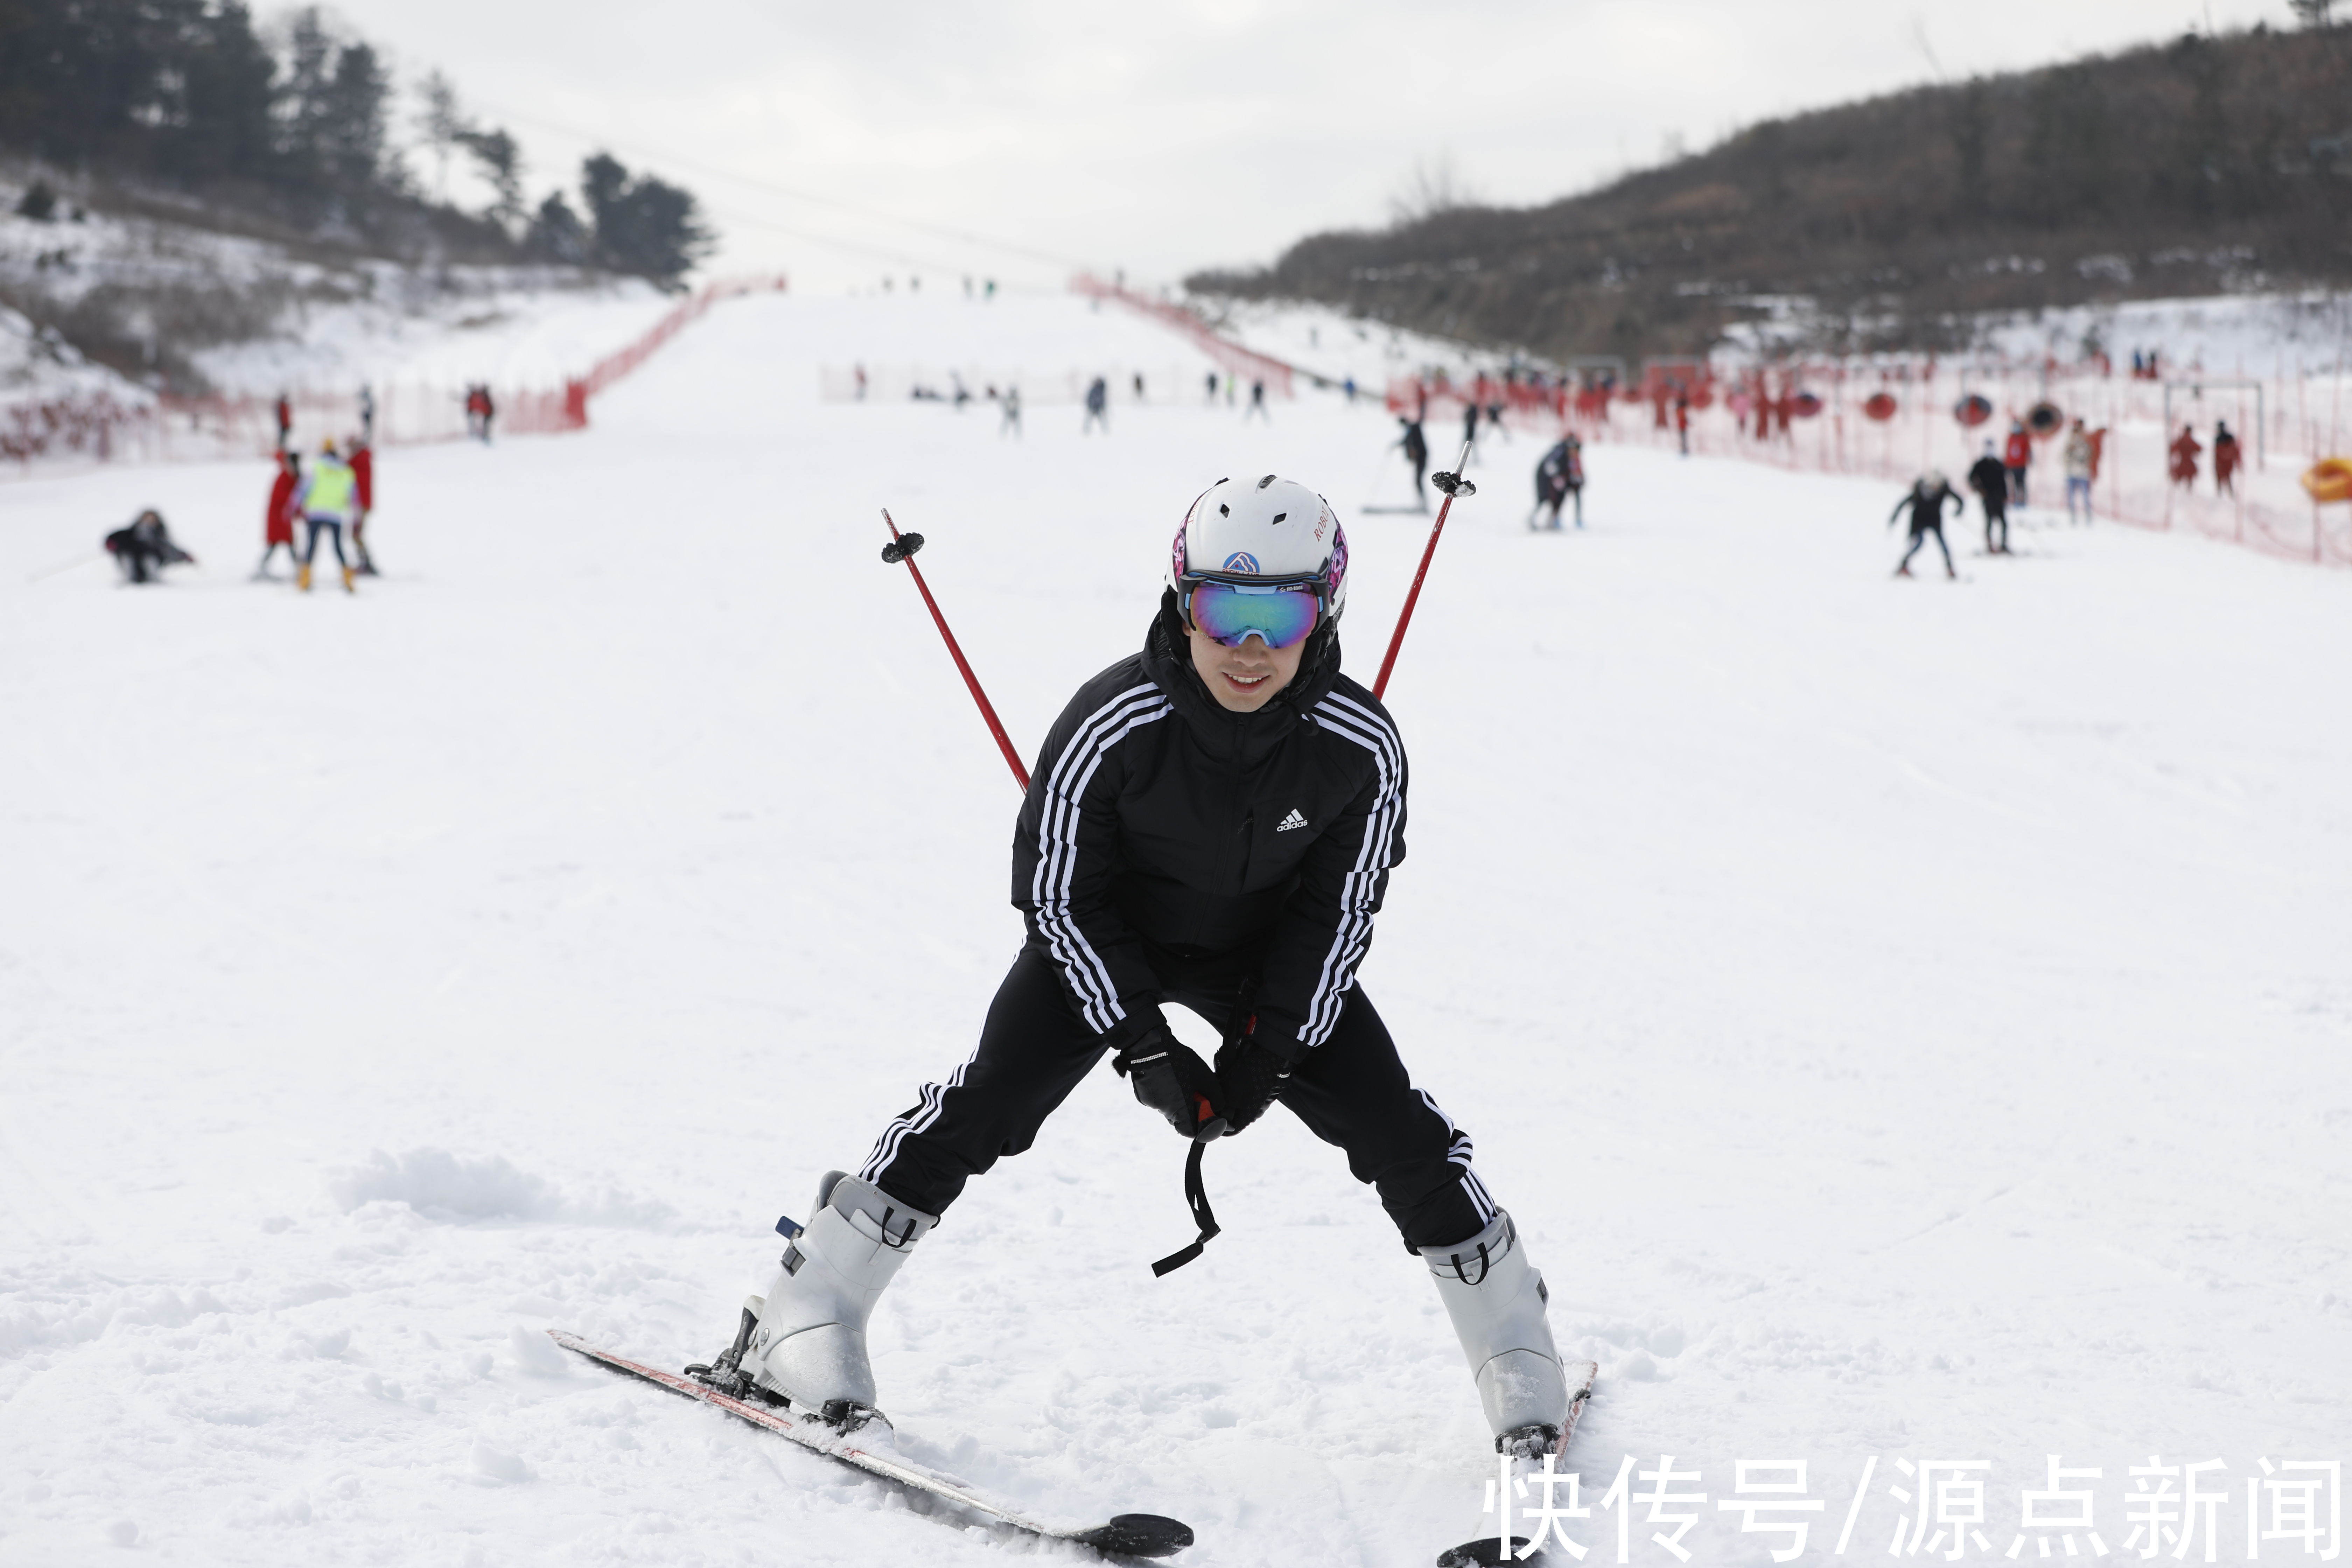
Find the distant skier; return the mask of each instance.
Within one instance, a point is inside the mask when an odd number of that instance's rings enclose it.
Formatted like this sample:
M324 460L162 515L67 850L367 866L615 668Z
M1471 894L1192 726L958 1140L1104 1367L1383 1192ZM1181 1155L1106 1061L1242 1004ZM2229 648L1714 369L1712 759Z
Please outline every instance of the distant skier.
M2242 452L2239 441L2224 421L2217 421L2212 447L2213 468L2217 496L2226 494L2234 496L2234 476L2242 463Z
M142 584L160 580L161 570L168 564L193 563L195 558L173 542L160 513L152 509L142 511L133 522L105 536L104 548L113 557L126 583Z
M256 581L273 580L269 566L277 550L283 545L291 562L299 567L300 558L295 546L294 523L298 511L296 494L301 477L300 462L298 453L281 450L265 512L265 552L253 575Z
M2032 439L2021 421L2012 420L2012 426L2005 444L2003 455L2009 494L2009 502L2021 510L2028 506L2027 478L2032 457Z
M1216 372L1211 371L1205 374L1204 381L1207 405L1213 406L1216 401L1220 377Z
M469 436L486 445L490 443L495 407L488 384L476 384L468 387L465 401Z
M1082 424L1081 434L1085 434L1097 425L1107 436L1108 432L1107 406L1108 403L1107 380L1101 376L1096 376L1086 392L1084 403L1086 412Z
M1547 507L1550 514L1549 527L1554 531L1561 528L1561 510L1569 499L1574 497L1574 527L1582 529L1581 493L1584 479L1580 456L1580 440L1570 432L1546 453L1535 473L1537 505L1529 519L1529 527L1536 530Z
M1691 401L1687 395L1678 394L1675 401L1675 426L1677 434L1680 456L1686 458L1690 451L1689 438Z
M2169 446L2169 477L2173 483L2192 490L2200 470L2199 457L2204 448L2197 440L2190 426L2184 423L2179 436Z
M1021 395L1017 385L1008 385L1003 392L1001 403L1002 416L1000 424L1000 437L1008 434L1017 438L1022 437L1022 407Z
M273 410L277 432L277 447L281 452L289 449L292 414L289 396L282 391L275 401Z
M2076 523L2078 501L2080 508L2079 522L2086 524L2092 521L2093 481L2096 468L2097 448L2082 418L2076 417L2072 423L2062 455L2066 488L2066 502L2070 525Z
M297 585L301 592L310 592L315 552L321 532L330 534L346 592L355 594L355 571L344 554L343 526L356 501L356 479L350 466L341 459L333 438L323 441L319 459L297 489L297 500L307 525L307 535L297 573Z
M972 1178L1030 1148L1045 1121L1108 1056L1141 1105L1193 1148L1246 1131L1279 1103L1369 1184L1436 1289L1464 1352L1497 1453L1526 1458L1556 1450L1572 1405L1527 1240L1474 1169L1471 1141L1412 1079L1355 973L1403 846L1408 765L1401 739L1377 698L1342 673L1337 628L1347 590L1348 542L1329 508L1307 487L1270 475L1219 481L1192 504L1167 555L1165 587L1142 647L1083 685L1045 742L1014 834L1012 882L1028 936L987 1010L973 1054L885 1129L857 1173L823 1174L804 1224L779 1223L785 1251L765 1291L744 1301L733 1344L695 1375L725 1393L785 1401L800 1418L889 1437L866 1340L872 1308ZM998 1194L995 1253L1021 1287L1045 1292L1056 1242ZM1119 1212L1099 1189L1134 1167L1131 1149L1063 1203L1066 1226L1097 1243ZM1171 1003L1199 1015L1223 1037L1212 1063L1174 1038L1162 1011ZM1328 1328L1275 1317L1249 1331L1328 1349ZM960 1280L933 1273L916 1310L948 1323ZM1287 1223L1295 1194L1276 1189L1261 1205L1267 1226ZM1399 1410L1399 1424L1442 1420L1433 1412ZM966 1322L964 1342L984 1345L986 1326Z
M1132 374L1132 389L1134 400L1139 405L1145 402L1146 395L1146 387L1145 377L1139 371Z
M357 570L361 575L378 576L365 538L365 529L374 507L372 447L362 438L352 442L349 461L354 482L354 496L352 527L353 548L358 560Z
M358 391L358 409L361 425L361 439L363 444L372 445L376 409L375 401L371 386L363 383Z
M1965 475L1967 486L1978 494L1984 519L1986 548L1988 554L2009 553L2007 512L2008 482L2006 467L1996 454L1994 442L1989 437L1982 443L1982 454Z
M1931 532L1947 565L1948 577L1958 577L1943 531L1943 508L1948 500L1957 516L1964 512L1965 503L1941 472L1931 468L1923 473L1895 507L1889 520L1889 527L1909 509L1910 545L1894 574L1902 577L1911 577L1910 562Z
M1254 379L1252 384L1249 404L1244 415L1244 422L1254 416L1270 424L1270 415L1265 401L1265 388L1264 379Z
M1424 479L1429 454L1422 420L1418 417L1409 418L1400 416L1397 419L1403 431L1398 443L1412 470L1417 507L1425 511L1428 508Z

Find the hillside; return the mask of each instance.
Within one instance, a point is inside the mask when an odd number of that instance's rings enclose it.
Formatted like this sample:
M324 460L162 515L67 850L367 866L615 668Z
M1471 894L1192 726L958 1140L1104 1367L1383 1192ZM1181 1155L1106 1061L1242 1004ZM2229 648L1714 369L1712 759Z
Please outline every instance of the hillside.
M1381 231L1320 233L1297 242L1269 268L1201 273L1186 280L1200 294L1323 300L1391 323L1554 354L1697 353L1791 295L1807 301L1807 345L1829 350L1953 346L1969 334L1968 313L2352 281L2352 27L2200 37L2028 72L1924 88L1755 125L1704 153L1538 208L1456 207Z

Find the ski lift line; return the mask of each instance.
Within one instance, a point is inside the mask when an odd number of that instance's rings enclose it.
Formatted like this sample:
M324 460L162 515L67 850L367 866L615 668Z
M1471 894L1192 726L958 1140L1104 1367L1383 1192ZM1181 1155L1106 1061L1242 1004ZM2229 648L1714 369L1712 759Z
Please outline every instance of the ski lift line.
M1085 268L1089 264L1074 258L913 218L908 218L858 204L725 169L641 144L625 143L608 135L592 134L543 119L486 104L485 108L499 119L509 120L568 137L583 144L614 146L642 159L654 159L709 177L731 181L744 186L835 209L873 221L882 222L1063 268Z

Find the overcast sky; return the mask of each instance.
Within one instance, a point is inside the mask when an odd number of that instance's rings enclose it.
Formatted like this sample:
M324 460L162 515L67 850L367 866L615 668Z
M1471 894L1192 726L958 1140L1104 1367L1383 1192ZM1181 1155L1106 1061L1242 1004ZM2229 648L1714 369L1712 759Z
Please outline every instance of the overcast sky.
M1020 287L1057 287L1078 263L1160 282L1203 265L1261 262L1316 229L1379 224L1414 167L1445 159L1486 199L1524 205L1570 193L1760 118L1975 72L2027 67L2202 28L2289 22L2286 0L1521 0L1408 6L1391 0L1159 0L1149 5L1078 5L1066 0L819 5L763 0L337 0L332 11L388 51L404 87L437 65L483 122L505 124L523 143L533 205L595 145L694 189L725 238L712 273L784 269L799 289L837 292L919 268L934 289L971 272Z

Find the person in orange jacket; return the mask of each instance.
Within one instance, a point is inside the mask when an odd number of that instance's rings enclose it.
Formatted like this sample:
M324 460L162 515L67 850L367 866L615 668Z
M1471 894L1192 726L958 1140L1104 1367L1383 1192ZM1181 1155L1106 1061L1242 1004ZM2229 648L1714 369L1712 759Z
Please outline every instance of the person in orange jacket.
M2172 482L2191 489L2199 474L2199 457L2204 448L2197 440L2190 426L2185 423L2179 435L2169 446L2170 461L2169 475Z
M298 510L295 499L300 478L299 457L289 450L279 450L278 468L265 512L265 552L253 575L255 581L274 580L268 567L278 548L283 545L291 560L299 566L299 559L295 544L293 527Z
M2002 458L2008 481L2010 504L2021 510L2027 505L2027 476L2032 457L2032 439L2021 421L2012 420L2011 429L2005 443Z

